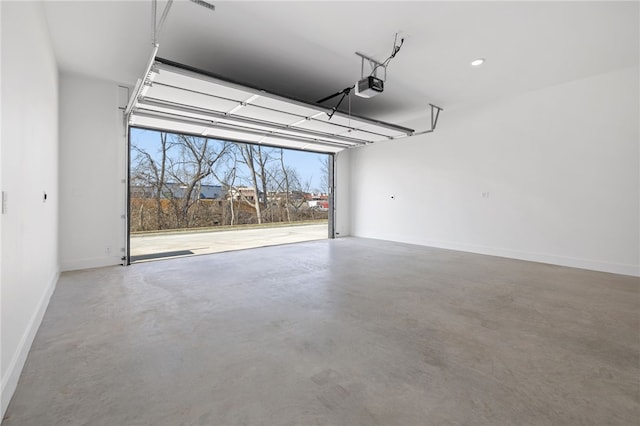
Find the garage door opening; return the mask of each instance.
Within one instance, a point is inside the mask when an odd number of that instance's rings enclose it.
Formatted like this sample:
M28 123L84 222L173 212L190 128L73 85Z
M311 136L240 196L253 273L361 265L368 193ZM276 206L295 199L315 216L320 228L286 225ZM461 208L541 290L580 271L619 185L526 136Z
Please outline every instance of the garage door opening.
M155 221L159 232L166 236L172 232L175 239L183 239L196 228L198 233L224 231L224 226L269 229L273 238L275 225L287 227L285 239L304 226L322 225L322 238L332 238L334 233L333 174L335 155L342 151L382 141L388 141L434 131L438 108L432 105L431 129L420 132L405 127L355 115L317 103L311 103L278 94L156 56L157 44L143 78L138 80L124 112L131 140L144 131L156 135L156 152L146 152L134 143L130 152L130 194L127 262L202 253L211 250L209 242L197 239L183 245L148 243L155 248L142 251L142 232L146 232L147 241L152 241L151 224ZM303 152L314 156L316 165L309 168L298 167L293 153ZM291 242L264 238L261 234L246 238L258 246ZM209 198L207 193L220 191L220 196ZM312 182L321 176L325 178L322 184ZM175 167L167 176L167 166ZM316 237L300 237L300 242ZM188 178L187 169L196 179ZM216 241L220 241L222 233L218 232ZM166 155L171 150L176 156ZM172 218L175 224L166 224Z
M191 135L135 127L131 127L129 135L130 156L129 179L129 261L135 262L323 239L331 237L332 187L331 183L333 155L257 144L242 143Z

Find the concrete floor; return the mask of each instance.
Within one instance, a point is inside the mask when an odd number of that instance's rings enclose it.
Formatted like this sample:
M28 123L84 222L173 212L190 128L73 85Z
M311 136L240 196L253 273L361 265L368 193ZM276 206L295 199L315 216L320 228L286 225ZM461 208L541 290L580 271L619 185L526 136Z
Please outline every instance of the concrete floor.
M328 238L328 223L313 224L242 229L223 231L197 231L189 232L150 234L132 234L131 239L131 253L132 261L143 260L199 254L215 253L227 251L283 244L303 242Z
M63 273L31 351L3 426L52 425L597 425L637 425L640 414L639 282L637 278L374 240L343 238L118 267Z

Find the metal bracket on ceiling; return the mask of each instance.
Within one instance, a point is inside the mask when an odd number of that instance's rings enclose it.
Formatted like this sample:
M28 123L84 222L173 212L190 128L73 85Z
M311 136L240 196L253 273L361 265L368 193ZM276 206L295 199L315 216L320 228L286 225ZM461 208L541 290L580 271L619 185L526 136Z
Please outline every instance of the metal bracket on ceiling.
M166 19L173 2L173 0L168 0L163 11L159 23L157 20L157 0L152 0L152 17L151 15L152 23L152 45L155 46L158 44L158 38Z
M411 137L424 134L431 133L435 130L437 125L440 112L444 110L444 109L440 107L433 104L429 104L431 116L430 119L431 128L426 130L415 132L406 136L395 137L394 139L398 139L406 137Z
M135 86L124 113L125 126L127 125L131 113L136 103L143 94L143 91L151 85L152 79L152 73L157 73L157 70L152 67L159 49L158 37L163 27L173 2L173 0L168 0L165 6L159 21L157 19L157 0L152 0L151 23L151 38L153 49L142 79L138 79Z
M383 81L386 81L387 71L387 65L383 64L368 56L359 52L355 52L361 59L361 79L365 78L373 73L373 77L379 78ZM370 65L371 71L365 75L365 61ZM384 69L384 77L378 77L377 75L378 69Z
M440 112L443 111L443 108L437 106L432 104L429 104L431 108L431 131L435 130L438 121L439 115Z

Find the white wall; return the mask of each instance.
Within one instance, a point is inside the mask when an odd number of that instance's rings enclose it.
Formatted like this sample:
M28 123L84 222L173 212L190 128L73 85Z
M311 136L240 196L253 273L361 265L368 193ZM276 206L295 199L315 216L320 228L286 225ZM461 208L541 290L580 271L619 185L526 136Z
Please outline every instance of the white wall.
M120 264L125 242L126 221L121 217L126 211L125 185L126 171L126 141L123 125L122 112L119 108L119 89L117 83L77 75L61 74L60 81L60 187L61 204L60 213L60 250L62 271Z
M409 139L377 144L351 151L351 230L353 235L468 251L639 276L639 69L633 67L481 105L470 105L442 112L436 133ZM429 125L424 122L408 124L423 128Z
M1 50L2 86L1 176L2 188L7 194L7 209L1 220L1 306L1 370L2 386L1 411L3 415L13 393L30 347L56 283L59 272L57 241L58 237L58 72L41 4L29 2L0 2L2 42ZM47 192L47 201L43 202L43 191Z

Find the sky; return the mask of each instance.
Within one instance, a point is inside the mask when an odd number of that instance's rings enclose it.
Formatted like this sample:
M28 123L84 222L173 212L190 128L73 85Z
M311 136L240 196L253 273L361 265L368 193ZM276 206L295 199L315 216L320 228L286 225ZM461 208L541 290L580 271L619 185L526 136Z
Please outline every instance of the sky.
M284 159L287 166L294 167L303 181L310 181L310 190L314 192L325 189L327 184L322 182L323 178L321 168L321 161L327 157L327 154L321 154L305 151L301 151L284 149ZM153 130L141 129L133 127L131 130L131 144L142 148L150 152L154 152L159 148L160 132Z

